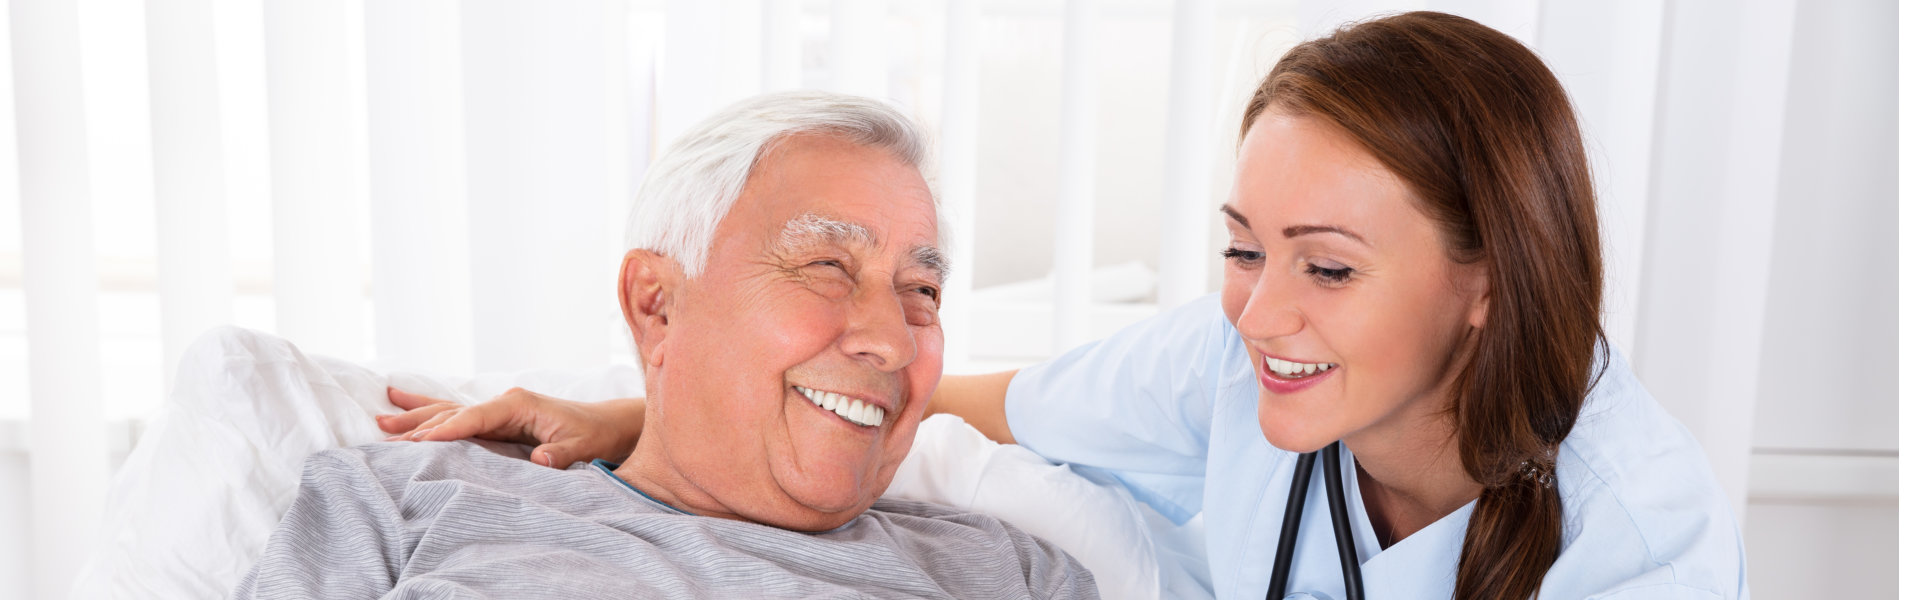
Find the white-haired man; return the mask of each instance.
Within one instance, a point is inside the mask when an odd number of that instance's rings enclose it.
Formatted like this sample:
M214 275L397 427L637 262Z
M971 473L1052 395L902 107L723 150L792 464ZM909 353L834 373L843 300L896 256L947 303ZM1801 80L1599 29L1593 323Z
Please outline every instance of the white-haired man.
M235 597L529 596L600 597L1094 597L1092 576L1062 551L991 518L923 504L878 499L908 449L941 370L942 338L937 309L945 269L935 204L921 171L923 140L910 120L877 102L835 94L791 93L749 99L707 120L666 152L641 187L619 280L619 298L646 376L645 428L625 463L580 463L567 470L549 469L474 442L375 445L327 451L308 459L300 495Z

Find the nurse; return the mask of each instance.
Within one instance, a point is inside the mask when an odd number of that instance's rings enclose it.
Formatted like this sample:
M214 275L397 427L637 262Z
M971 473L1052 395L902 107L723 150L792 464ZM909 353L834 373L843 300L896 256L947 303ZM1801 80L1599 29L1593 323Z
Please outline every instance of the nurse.
M1732 513L1697 444L1645 391L1607 344L1600 325L1602 268L1594 192L1575 115L1564 91L1541 61L1518 41L1468 19L1419 11L1356 24L1294 48L1274 66L1245 108L1233 187L1220 211L1229 232L1223 292L1015 373L943 379L928 410L960 415L992 438L1116 476L1139 499L1177 523L1204 513L1212 586L1221 599L1346 597L1323 476L1312 478L1291 564L1274 564L1297 456L1340 442L1338 457L1365 589L1372 598L1747 598L1742 545ZM381 422L389 432L429 431L418 439L450 439L478 433L542 442L549 463L568 464L632 438L613 414L639 402L587 406L519 393L465 411L395 391L394 403L416 410ZM1289 573L1285 589L1269 589L1278 569Z

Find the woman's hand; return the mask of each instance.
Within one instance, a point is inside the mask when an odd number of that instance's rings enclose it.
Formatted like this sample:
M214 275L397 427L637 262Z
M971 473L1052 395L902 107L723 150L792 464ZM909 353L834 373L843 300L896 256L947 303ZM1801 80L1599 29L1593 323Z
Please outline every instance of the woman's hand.
M515 388L481 404L467 406L454 402L415 394L388 387L389 402L407 411L401 414L376 416L376 422L383 431L394 434L388 441L444 441L474 438L534 445L530 459L545 466L564 469L576 462L601 458L616 462L625 461L636 445L644 423L645 407L644 398L619 399L598 403L571 402Z

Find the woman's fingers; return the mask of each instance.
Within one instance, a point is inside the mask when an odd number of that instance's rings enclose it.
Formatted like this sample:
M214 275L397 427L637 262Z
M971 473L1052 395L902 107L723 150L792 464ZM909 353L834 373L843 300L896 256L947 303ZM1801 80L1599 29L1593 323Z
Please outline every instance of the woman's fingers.
M376 424L383 431L394 434L404 434L414 430L427 421L446 412L460 408L459 404L444 401L439 403L422 406L397 414L376 416Z
M632 450L631 444L623 448L601 444L596 444L599 440L580 435L562 435L533 449L528 458L537 464L563 470L578 462L591 461L597 458L603 458L617 463L624 462Z
M430 427L416 433L418 441L445 441L474 438L530 444L542 442L527 434L526 411L512 402L491 401L450 413L440 422L429 422Z
M527 433L529 422L538 416L529 408L544 398L516 387L486 403L469 406L389 388L389 398L397 407L412 408L405 413L375 417L382 430L395 434L387 441L445 441L478 437L486 439L524 443L540 443Z
M476 438L537 446L528 457L535 463L563 470L576 462L602 458L618 461L630 454L638 435L638 420L645 417L634 410L644 411L644 403L631 400L592 405L568 402L515 387L484 403L469 406L390 389L389 398L396 406L413 407L405 413L380 417L381 429L395 434L389 441L447 441ZM630 420L633 432L624 431Z
M395 434L405 434L414 430L424 422L446 411L461 407L459 403L404 391L388 386L387 391L388 400L395 406L404 409L403 413L391 415L377 415L375 419L378 427L385 432Z
M465 407L457 407L453 409L441 411L408 431L395 436L410 441L423 441L441 425L465 410Z
M575 444L568 442L558 442L541 445L532 450L529 457L532 462L545 466L558 469L566 469L576 462L587 460L592 460L592 456L585 456L575 449Z
M388 386L387 393L390 403L405 410L412 410L435 404L457 404L450 401L404 391Z

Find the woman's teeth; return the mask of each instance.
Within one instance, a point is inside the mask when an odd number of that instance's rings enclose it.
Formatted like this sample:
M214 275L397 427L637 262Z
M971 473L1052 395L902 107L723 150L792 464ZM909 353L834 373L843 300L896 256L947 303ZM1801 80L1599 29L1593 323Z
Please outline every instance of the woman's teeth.
M885 413L877 407L841 394L810 389L798 386L793 387L797 391L819 406L833 412L842 418L855 424L870 427L880 425Z
M1284 378L1299 378L1309 376L1320 372L1329 370L1337 365L1333 363L1297 363L1269 357L1266 360L1268 369L1277 375Z

